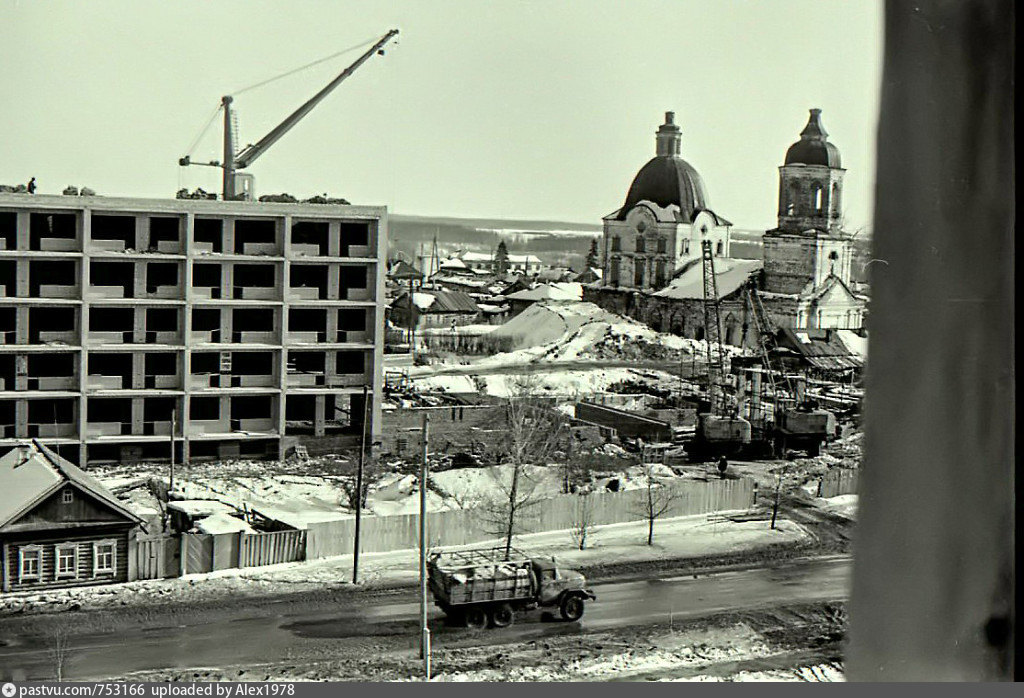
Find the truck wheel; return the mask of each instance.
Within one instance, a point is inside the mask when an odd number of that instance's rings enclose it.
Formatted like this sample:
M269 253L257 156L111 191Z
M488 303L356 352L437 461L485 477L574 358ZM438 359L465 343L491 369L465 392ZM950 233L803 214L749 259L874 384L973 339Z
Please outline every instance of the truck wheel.
M560 605L560 614L563 619L569 621L574 621L578 620L583 616L585 607L584 600L579 594L570 594L563 598Z
M514 621L514 612L511 606L506 603L498 606L493 609L490 614L492 626L498 628L509 627Z
M468 609L463 613L463 620L467 628L478 630L486 628L487 624L487 615L483 608L477 607Z

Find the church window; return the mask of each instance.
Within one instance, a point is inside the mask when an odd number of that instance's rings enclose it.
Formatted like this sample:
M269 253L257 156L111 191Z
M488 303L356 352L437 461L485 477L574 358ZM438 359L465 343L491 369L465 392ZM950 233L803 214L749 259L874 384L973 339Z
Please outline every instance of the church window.
M636 237L636 245L635 250L640 253L645 252L645 239L641 236Z
M659 237L657 241L657 252L663 254L667 251L667 240L663 237Z
M657 260L655 270L654 287L659 288L664 284L666 265L663 260Z
M816 185L814 188L814 208L816 212L820 214L822 211L823 202L822 189L820 185Z
M611 242L611 251L615 252L620 251L621 247L621 238L617 235L612 237Z
M615 286L619 285L620 269L620 262L617 258L611 260L609 274L611 284Z
M720 256L721 255L723 254L724 245L722 241L718 241L716 245L716 255Z
M634 269L634 286L638 288L642 288L644 284L644 268L642 260L637 260Z
M831 204L834 217L840 217L840 188L838 182L834 182L832 188L832 199Z
M683 243L683 254L688 254L690 253L690 249L689 240L684 240Z

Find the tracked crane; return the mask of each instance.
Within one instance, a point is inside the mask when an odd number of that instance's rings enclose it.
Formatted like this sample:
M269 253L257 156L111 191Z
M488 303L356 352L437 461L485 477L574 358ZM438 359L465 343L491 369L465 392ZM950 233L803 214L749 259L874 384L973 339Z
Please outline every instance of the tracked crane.
M239 174L239 170L247 168L299 122L305 116L372 56L379 53L383 55L383 47L400 32L393 28L322 89L255 144L249 145L236 153L237 123L232 106L234 98L228 94L222 97L219 110L223 112L223 160L204 163L192 162L190 153L179 159L179 166L200 165L223 168L223 200L249 199L253 197L251 176Z
M692 459L701 460L718 456L734 456L743 451L751 441L751 423L731 410L725 388L724 354L721 338L720 307L712 242L706 239L701 241L703 276L703 297L704 331L708 377L708 411L698 414L694 438L687 451Z
M820 409L811 401L805 399L805 379L801 377L792 378L781 368L773 367L771 357L779 354L776 329L765 309L755 283L751 281L747 285L744 293L750 317L754 320L758 353L762 366L761 371L752 374L751 389L752 404L748 405L747 416L753 427L752 443L761 454L782 456L788 448L804 449L813 457L819 453L821 444L834 436L836 431L836 417L830 412ZM771 405L770 416L766 409L766 403ZM739 383L742 387L747 382L740 379ZM776 376L781 377L781 382L776 380Z

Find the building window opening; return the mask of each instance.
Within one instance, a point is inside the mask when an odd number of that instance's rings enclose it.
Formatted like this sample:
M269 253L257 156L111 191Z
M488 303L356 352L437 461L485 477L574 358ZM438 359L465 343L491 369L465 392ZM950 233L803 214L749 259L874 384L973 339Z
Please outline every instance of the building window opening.
M370 224L362 222L341 222L339 230L340 242L339 257L360 257L369 255Z
M57 546L56 565L56 578L77 577L77 560L78 556L77 545L73 544L63 544Z
M657 252L661 254L666 253L667 249L667 240L663 237L659 237L657 243Z
M645 252L645 241L643 237L637 237L635 245L635 251L639 253Z
M19 581L23 582L30 581L38 581L40 578L41 560L41 549L37 546L26 546L19 549Z
M102 541L94 543L94 576L106 574L114 574L116 565L116 543L113 541Z
M74 502L74 492L70 489L65 489L62 493L62 504L70 504Z
M820 214L822 212L823 200L822 189L820 186L816 186L814 190L814 208L816 212Z
M643 260L637 260L635 265L634 278L634 286L639 288L644 286L644 275Z
M618 236L613 236L611 240L611 251L616 252L621 251L621 238Z
M716 255L720 256L721 255L723 254L724 244L722 241L718 241L716 245Z
M279 255L279 248L277 242L277 226L274 220L237 219L235 223L234 250L235 254L252 255Z

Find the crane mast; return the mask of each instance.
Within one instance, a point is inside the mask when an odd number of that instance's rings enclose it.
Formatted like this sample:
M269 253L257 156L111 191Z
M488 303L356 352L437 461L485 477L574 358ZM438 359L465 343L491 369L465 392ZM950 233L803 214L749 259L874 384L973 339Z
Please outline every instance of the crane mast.
M726 408L723 382L724 378L724 366L721 339L721 327L719 301L717 282L715 275L713 251L711 240L705 239L701 241L703 273L703 308L708 371L708 397L711 404L711 413L720 416L724 415Z
M255 144L249 145L241 151L237 151L235 128L235 115L232 109L233 97L229 95L222 96L221 105L223 113L223 162L193 163L188 155L179 160L179 165L204 164L221 167L223 171L223 199L232 200L238 197L236 178L238 171L249 166L290 130L315 107L374 54L381 53L384 46L400 32L393 28L322 89L297 109Z

